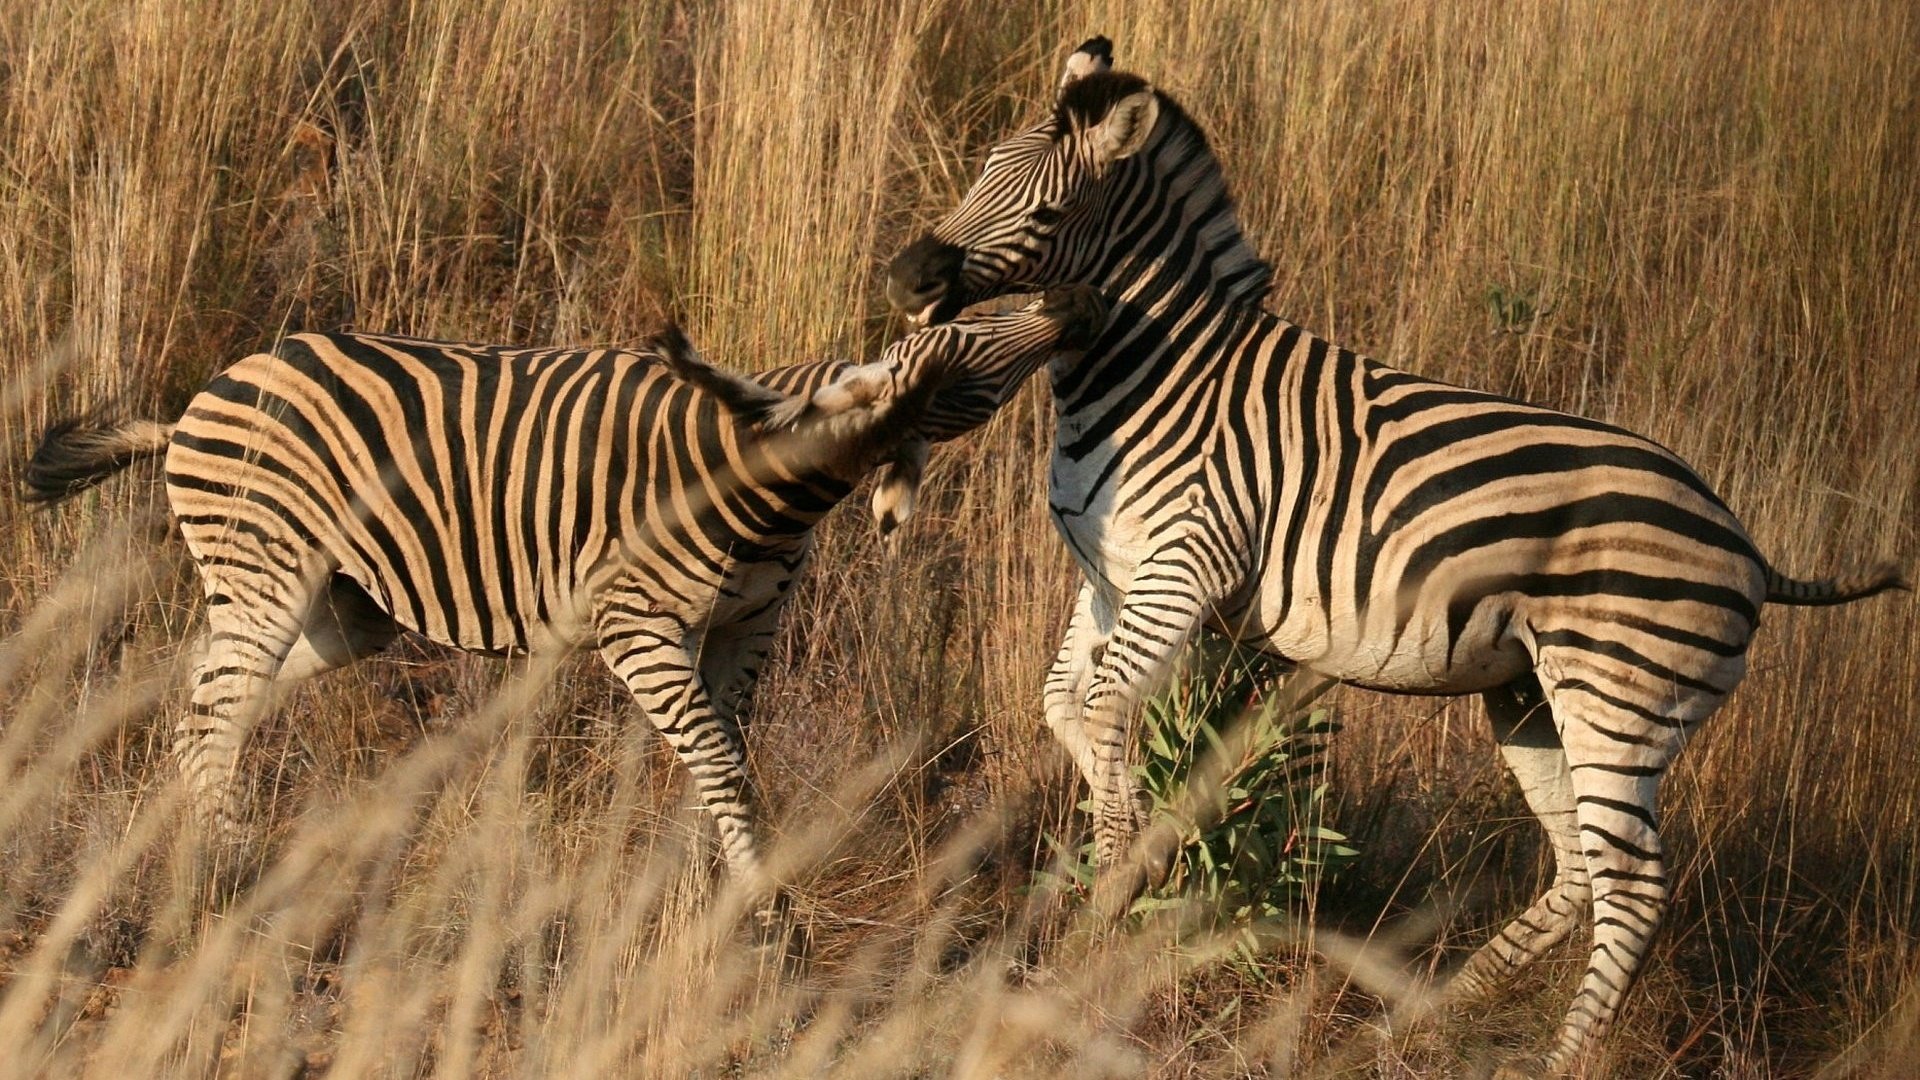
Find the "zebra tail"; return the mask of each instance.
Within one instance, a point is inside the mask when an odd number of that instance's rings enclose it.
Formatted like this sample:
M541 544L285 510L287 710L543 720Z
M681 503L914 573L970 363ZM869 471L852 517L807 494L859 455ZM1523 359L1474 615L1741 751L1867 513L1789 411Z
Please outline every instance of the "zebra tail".
M1910 590L1911 586L1896 565L1884 564L1864 573L1844 575L1829 579L1801 580L1780 573L1769 567L1766 574L1767 602L1799 606L1820 606L1842 604L1872 596L1891 589Z
M22 474L25 501L51 506L94 486L138 461L164 451L176 427L150 420L106 421L95 419L68 419L55 424L46 431Z
M677 324L671 323L651 338L650 345L674 377L695 387L716 398L728 412L745 422L765 427L770 413L790 402L789 396L765 386L749 378L716 368L701 356Z

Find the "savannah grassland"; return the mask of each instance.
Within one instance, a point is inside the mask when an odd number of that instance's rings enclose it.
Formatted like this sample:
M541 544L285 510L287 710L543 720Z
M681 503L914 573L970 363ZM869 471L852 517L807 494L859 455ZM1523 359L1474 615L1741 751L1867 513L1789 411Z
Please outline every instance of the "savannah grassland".
M495 342L634 343L673 310L712 357L744 369L875 350L901 327L880 302L879 265L965 189L987 144L1044 109L1065 51L1095 31L1208 126L1276 282L1271 309L1389 363L1615 421L1680 451L1720 490L1778 566L1805 576L1920 552L1920 13L1907 3L1190 3L810 2L78 0L0 7L0 479L7 482L51 418L100 407L171 417L216 368L292 329L348 326ZM738 933L682 773L592 657L499 665L417 643L295 691L245 758L257 835L231 899L192 889L166 749L198 596L148 467L49 514L0 499L0 1073L65 1076L1468 1076L1551 1033L1585 956L1564 948L1493 1004L1421 1023L1421 989L1528 901L1547 862L1476 704L1338 692L1331 821L1364 850L1252 964L1150 932L1092 944L1028 880L1077 824L1068 767L1039 724L1040 683L1071 597L1072 569L1043 514L1047 392L1038 381L984 431L941 453L899 556L888 561L857 505L834 517L757 696L752 755L813 942L810 963L787 972ZM1770 609L1746 682L1663 788L1677 898L1667 929L1595 1076L1903 1076L1920 1050L1920 606L1901 593L1838 610Z

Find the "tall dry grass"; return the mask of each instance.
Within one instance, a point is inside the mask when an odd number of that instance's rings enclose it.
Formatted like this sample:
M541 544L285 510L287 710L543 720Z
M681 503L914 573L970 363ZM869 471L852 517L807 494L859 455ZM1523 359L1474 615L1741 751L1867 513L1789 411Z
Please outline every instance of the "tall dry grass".
M294 327L356 326L480 340L624 342L676 309L715 356L745 368L874 349L890 332L873 271L898 244L958 197L986 144L1043 109L1064 51L1096 30L1208 126L1278 281L1272 309L1393 363L1621 422L1679 450L1719 488L1780 567L1804 574L1920 549L1919 320L1920 19L1908 4L1727 1L1687 5L1299 1L1288 5L837 1L77 3L0 10L0 479L53 417L95 407L171 413L220 365ZM196 591L143 472L55 513L0 516L0 853L0 1056L17 1075L1471 1075L1497 1050L1545 1038L1577 977L1578 951L1563 952L1490 1007L1409 1027L1420 983L1524 904L1543 865L1533 829L1492 755L1477 705L1342 695L1336 820L1366 853L1254 967L1150 935L1093 945L1062 935L1058 905L1023 891L1045 832L1073 829L1068 772L1037 724L1039 684L1071 592L1070 567L1042 514L1045 393L1037 388L935 468L928 501L898 560L884 562L857 513L833 520L760 691L751 739L812 938L811 963L791 972L741 943L681 777L611 682L579 658L507 668L415 645L297 691L247 754L259 843L226 859L232 897L189 888L193 838L177 828L165 748ZM1920 1042L1916 606L1900 595L1830 612L1770 611L1747 681L1665 787L1678 901L1600 1072L1637 1076L1899 1076Z

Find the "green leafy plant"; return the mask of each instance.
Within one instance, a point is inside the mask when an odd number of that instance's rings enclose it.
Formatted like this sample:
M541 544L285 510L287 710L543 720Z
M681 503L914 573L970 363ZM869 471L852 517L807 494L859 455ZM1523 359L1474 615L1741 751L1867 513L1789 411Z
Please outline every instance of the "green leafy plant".
M1143 709L1133 775L1150 805L1153 824L1178 830L1180 840L1165 881L1134 902L1135 915L1171 907L1199 908L1212 924L1244 923L1286 914L1322 876L1357 857L1357 851L1324 822L1326 739L1338 728L1327 709L1309 709L1285 680L1283 662L1215 636L1198 641L1169 687ZM1060 858L1043 883L1077 891L1089 888L1094 874L1090 844L1074 854L1049 837Z

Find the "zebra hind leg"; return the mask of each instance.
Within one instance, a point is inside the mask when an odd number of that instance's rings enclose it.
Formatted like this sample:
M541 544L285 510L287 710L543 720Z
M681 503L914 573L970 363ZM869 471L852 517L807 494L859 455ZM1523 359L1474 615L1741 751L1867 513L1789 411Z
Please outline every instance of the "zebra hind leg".
M400 627L358 583L342 574L334 573L315 598L303 622L303 632L290 651L276 677L276 685L285 686L352 663L382 651L399 635Z
M283 586L264 595L246 588L259 582L217 570L208 576L209 624L193 648L193 687L187 711L175 727L174 756L185 783L189 814L215 846L198 848L196 857L180 868L188 876L177 883L185 896L230 897L243 890L257 867L240 803L239 759L249 734L287 685L378 651L398 634L398 625L355 583L336 574L308 601L287 598L305 590Z
M1639 685L1638 672L1605 679L1605 690L1595 683L1602 677L1589 664L1577 677L1545 682L1545 693L1557 719L1569 766L1574 810L1592 892L1593 938L1585 972L1552 1047L1538 1062L1541 1075L1562 1075L1582 1067L1587 1053L1614 1022L1624 999L1640 973L1667 906L1669 887L1656 816L1658 781L1684 741L1689 726L1713 710L1719 696L1696 693L1677 696L1672 681L1659 688Z
M1577 824L1572 775L1561 740L1535 675L1529 675L1483 694L1493 731L1508 769L1517 780L1528 805L1545 832L1555 860L1555 876L1546 890L1522 913L1473 954L1447 987L1447 998L1456 1003L1485 997L1518 971L1564 939L1584 920L1591 898L1591 888Z
M304 598L294 604L209 584L208 626L201 655L195 669L187 712L175 726L173 752L186 786L191 815L216 838L231 841L245 835L235 778L240 753L251 731L270 706L270 691L300 636L309 602Z

